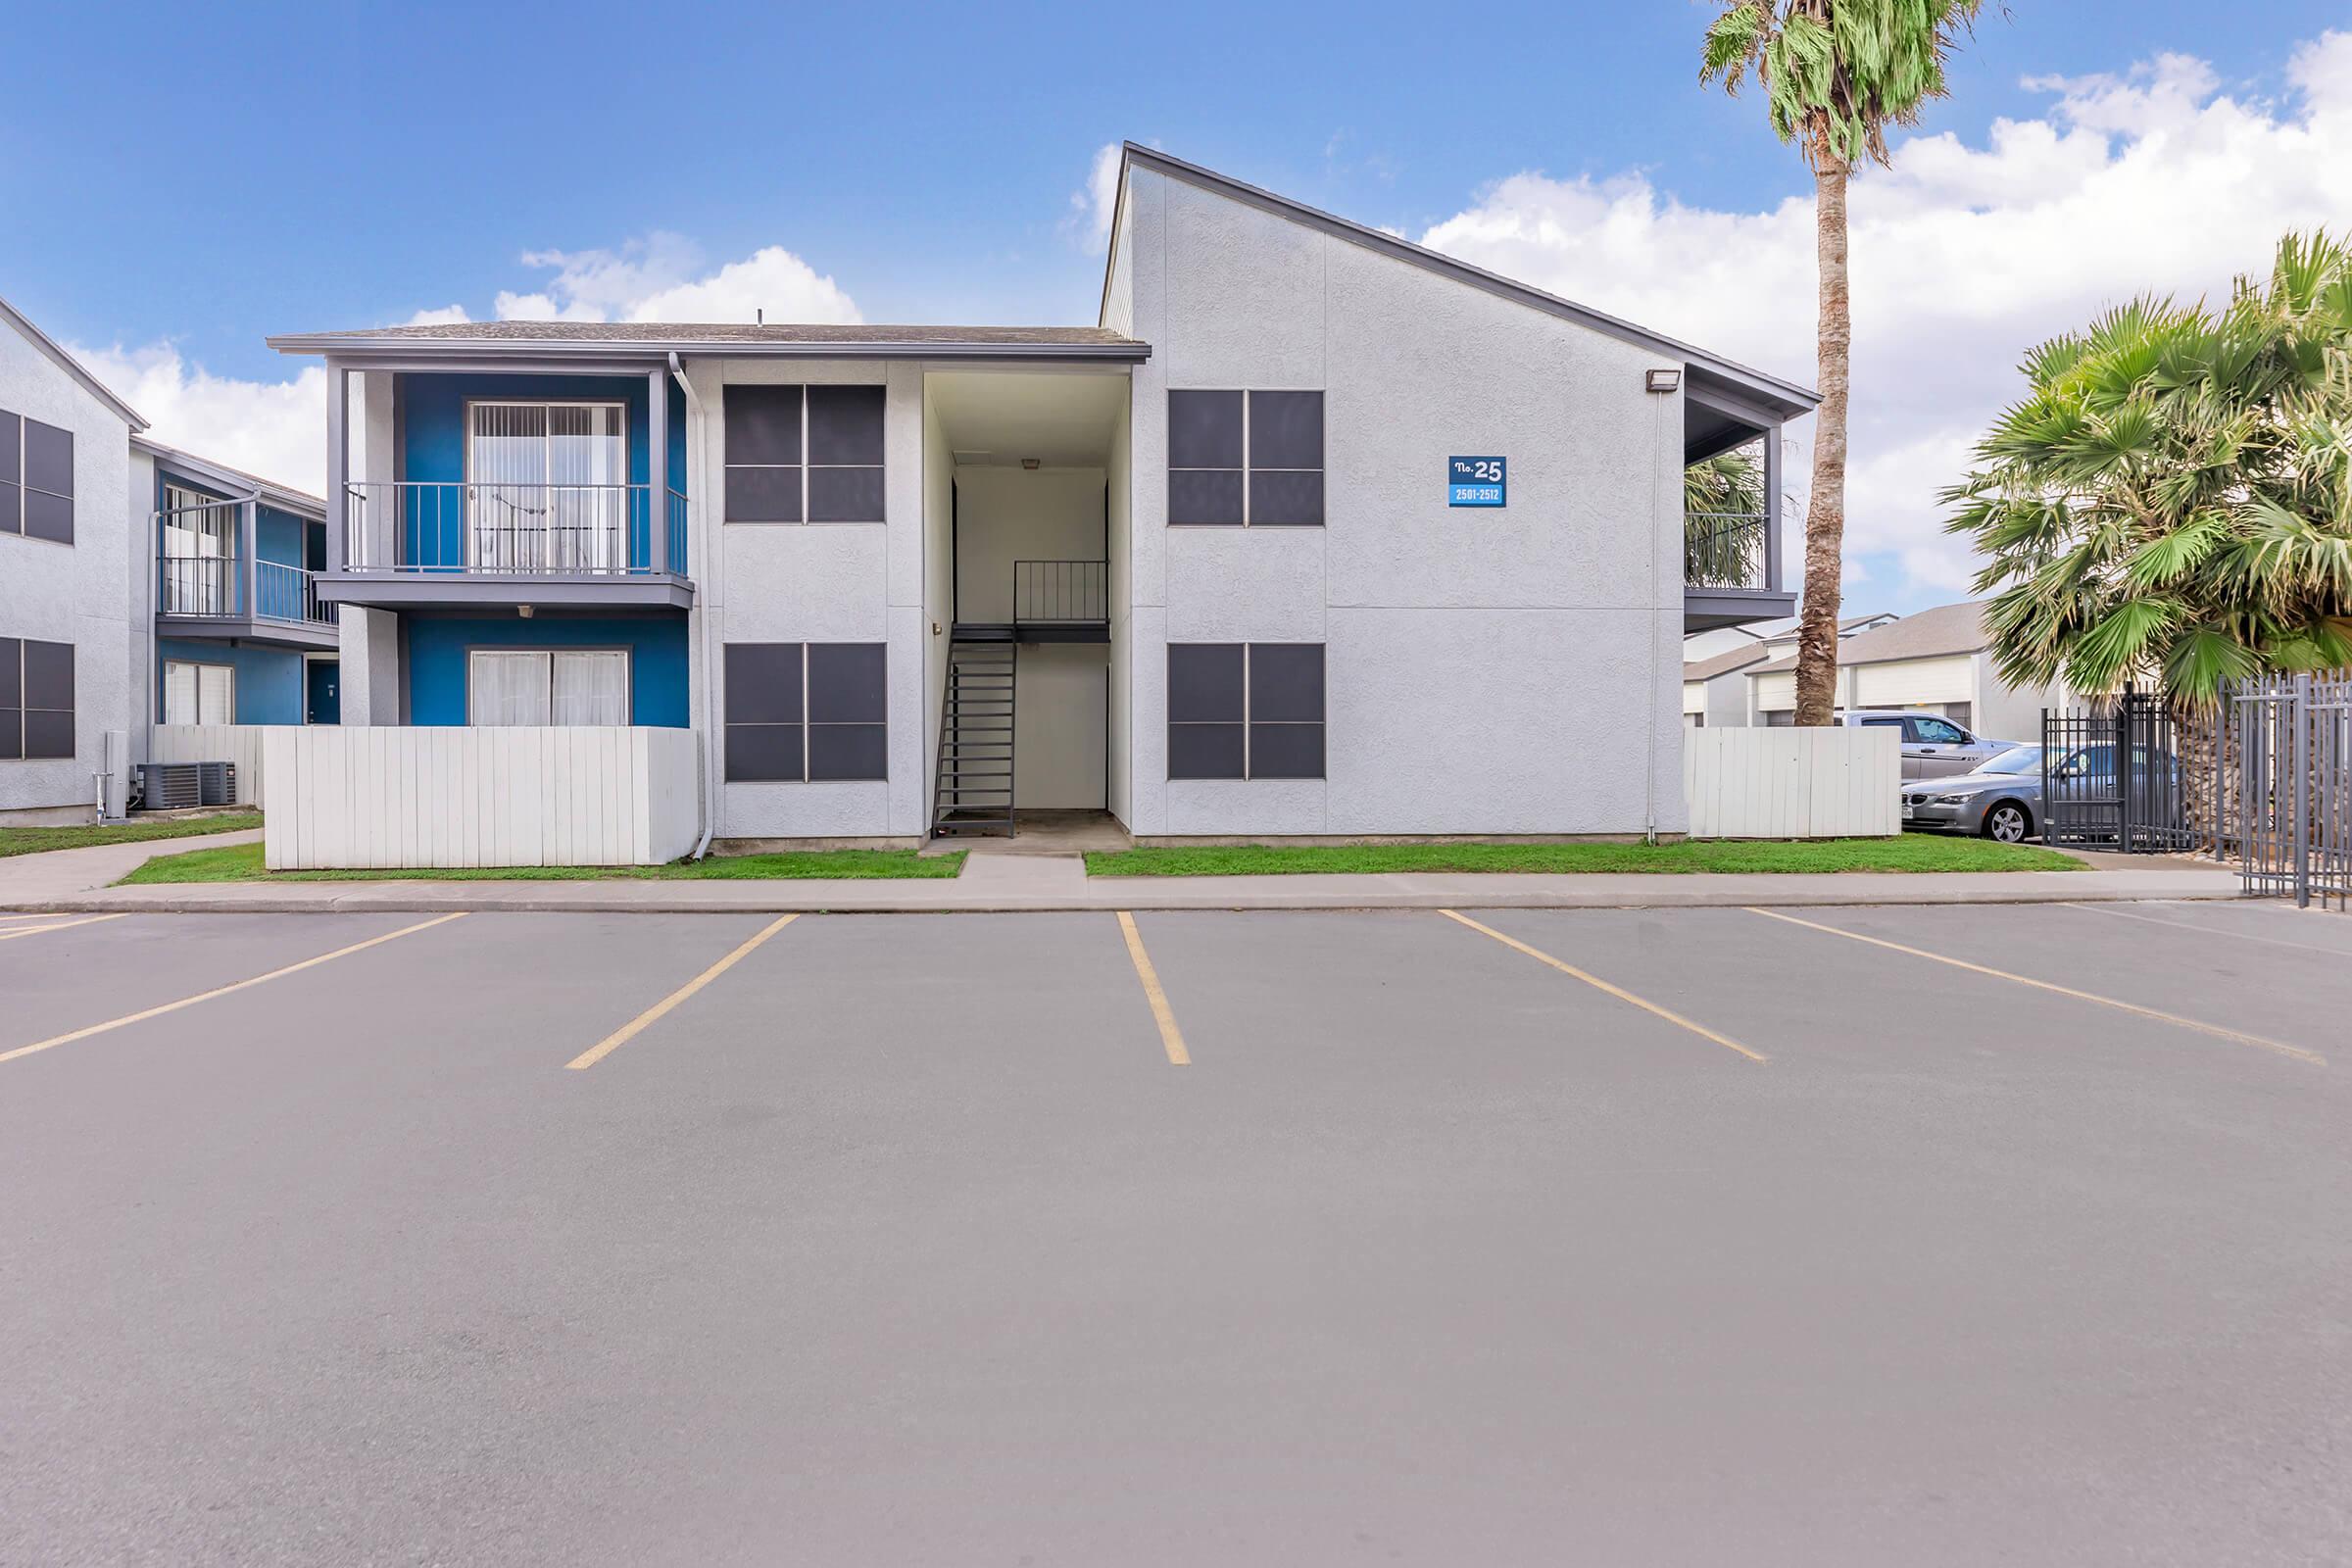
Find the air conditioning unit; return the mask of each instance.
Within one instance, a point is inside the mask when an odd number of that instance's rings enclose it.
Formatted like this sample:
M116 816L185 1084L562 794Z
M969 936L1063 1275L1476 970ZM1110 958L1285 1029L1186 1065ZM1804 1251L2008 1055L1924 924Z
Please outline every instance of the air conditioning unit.
M139 767L139 791L142 808L151 811L232 805L235 799L235 767L230 761L147 763Z

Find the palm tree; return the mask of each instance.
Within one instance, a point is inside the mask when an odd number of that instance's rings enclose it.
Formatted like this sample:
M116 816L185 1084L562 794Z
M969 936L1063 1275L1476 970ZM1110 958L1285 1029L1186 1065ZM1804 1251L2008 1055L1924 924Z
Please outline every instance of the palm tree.
M1752 568L1763 543L1760 531L1766 516L1763 463L1749 448L1740 448L1687 465L1684 481L1686 521L1685 583L1694 586L1738 586L1756 580Z
M1983 7L1984 0L1721 0L1725 8L1706 30L1700 78L1736 94L1751 73L1766 96L1769 122L1783 140L1796 143L1815 180L1819 285L1819 404L1806 527L1805 573L1796 666L1796 723L1829 724L1835 700L1844 505L1851 330L1847 268L1847 185L1850 172L1867 159L1887 164L1886 125L1913 123L1925 103L1946 93L1944 63Z
M2266 279L2239 278L2225 309L2141 298L2036 348L2025 360L2028 392L1978 444L1976 468L1942 498L1955 509L1947 527L1988 558L1975 587L1991 598L1986 616L1997 670L2013 684L2062 679L2084 694L2109 694L2129 681L2161 687L2180 709L2208 706L2224 678L2352 663L2352 248L2326 235L2287 235Z

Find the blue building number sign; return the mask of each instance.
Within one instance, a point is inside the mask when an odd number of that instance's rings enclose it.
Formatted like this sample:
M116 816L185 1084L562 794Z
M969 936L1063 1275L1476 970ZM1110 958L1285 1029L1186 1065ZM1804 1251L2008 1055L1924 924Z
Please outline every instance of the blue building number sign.
M1499 456L1472 457L1454 456L1448 458L1448 507L1503 507L1506 503L1506 459Z

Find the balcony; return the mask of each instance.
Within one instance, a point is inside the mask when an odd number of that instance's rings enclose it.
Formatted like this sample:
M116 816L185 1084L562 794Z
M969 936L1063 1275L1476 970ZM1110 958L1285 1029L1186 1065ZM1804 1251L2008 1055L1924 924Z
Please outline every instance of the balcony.
M1108 641L1109 600L1108 562L1102 560L1020 560L1014 562L1013 619L1015 634L1023 640L1097 642Z
M325 600L385 607L537 604L686 607L693 593L685 569L690 500L676 490L642 484L547 484L351 480L344 485L340 566L319 583Z
M319 596L317 572L289 563L254 558L251 502L228 500L160 512L155 609L157 630L169 636L233 639L320 651L336 648L339 640L338 611Z

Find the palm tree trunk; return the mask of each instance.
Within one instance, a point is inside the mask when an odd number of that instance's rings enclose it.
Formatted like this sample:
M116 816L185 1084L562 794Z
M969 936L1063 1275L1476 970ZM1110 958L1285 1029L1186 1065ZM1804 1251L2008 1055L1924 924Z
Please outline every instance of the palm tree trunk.
M1805 574L1795 674L1795 722L1799 725L1827 725L1832 721L1838 675L1838 633L1841 605L1841 562L1846 458L1851 329L1848 274L1847 170L1836 156L1823 155L1816 167L1817 251L1819 280L1818 377L1822 401L1818 409L1805 534Z

